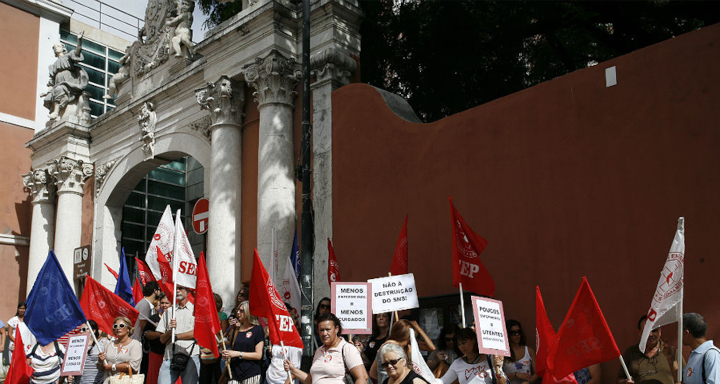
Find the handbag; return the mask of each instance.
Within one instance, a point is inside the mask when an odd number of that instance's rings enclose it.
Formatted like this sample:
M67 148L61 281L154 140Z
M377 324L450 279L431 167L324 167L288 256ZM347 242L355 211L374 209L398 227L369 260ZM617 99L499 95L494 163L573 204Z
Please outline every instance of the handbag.
M126 376L125 372L120 373L120 375L115 375L111 376L109 380L109 384L144 384L145 380L145 374L137 374L133 375L132 368L128 367L128 373Z
M173 344L173 355L171 361L171 370L178 372L184 372L188 364L190 359L190 355L185 348L181 348L176 351L176 344ZM198 341L194 341L189 350L192 351L197 342Z

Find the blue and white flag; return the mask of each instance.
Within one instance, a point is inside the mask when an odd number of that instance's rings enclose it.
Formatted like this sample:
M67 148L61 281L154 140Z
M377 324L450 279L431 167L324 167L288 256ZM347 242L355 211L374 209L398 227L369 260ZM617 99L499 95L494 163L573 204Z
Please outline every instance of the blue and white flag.
M46 345L56 340L81 324L87 321L73 290L53 251L50 251L45 263L39 273L27 300L27 309L24 321L26 325L35 336L39 344Z
M134 307L135 305L132 290L132 286L127 265L124 247L122 249L122 255L120 261L120 268L118 273L118 277L114 293L117 295L129 304Z
M299 281L300 279L300 254L298 245L297 228L295 231L293 243L291 251L290 259L295 276L296 280Z

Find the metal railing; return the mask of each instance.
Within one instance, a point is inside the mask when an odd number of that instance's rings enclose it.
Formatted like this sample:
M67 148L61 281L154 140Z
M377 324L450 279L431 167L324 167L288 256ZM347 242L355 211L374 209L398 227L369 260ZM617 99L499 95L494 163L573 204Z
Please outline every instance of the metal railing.
M65 4L74 10L73 18L92 26L97 26L98 29L113 33L120 33L122 37L132 41L136 40L138 36L138 32L142 27L144 20L122 10L98 0L64 0Z

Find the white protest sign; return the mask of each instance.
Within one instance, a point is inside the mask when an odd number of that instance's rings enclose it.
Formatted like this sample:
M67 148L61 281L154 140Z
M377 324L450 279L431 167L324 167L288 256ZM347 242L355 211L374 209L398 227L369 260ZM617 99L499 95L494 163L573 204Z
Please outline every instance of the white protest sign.
M506 356L510 356L510 352L502 302L497 300L476 296L472 296L472 303L478 342L479 354L486 354Z
M68 339L68 344L61 372L61 376L70 376L68 375L77 376L82 375L86 358L88 343L89 345L90 334L81 334L72 336Z
M343 334L372 334L372 314L370 302L371 292L371 284L359 282L332 282L331 285L331 310L338 318L341 322L343 330Z
M372 305L373 313L382 313L405 310L419 307L419 303L416 289L414 275L411 273L408 274L379 278L368 280L372 285Z

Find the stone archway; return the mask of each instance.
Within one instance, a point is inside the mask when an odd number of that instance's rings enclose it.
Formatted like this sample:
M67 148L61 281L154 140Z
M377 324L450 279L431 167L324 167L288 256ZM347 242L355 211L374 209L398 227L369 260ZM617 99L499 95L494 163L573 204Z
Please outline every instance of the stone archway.
M156 137L155 148L155 158L151 160L145 160L145 154L141 145L136 146L130 153L117 159L106 159L110 164L97 194L95 202L93 237L93 262L91 275L107 287L113 286L115 280L103 266L104 262L115 268L118 264L117 256L120 252L121 224L123 206L131 191L144 176L157 167L170 162L184 156L192 156L206 168L210 169L211 146L207 140L195 134L187 132L175 132ZM205 172L205 193L208 194L208 182L209 172Z

